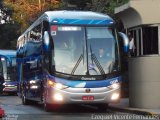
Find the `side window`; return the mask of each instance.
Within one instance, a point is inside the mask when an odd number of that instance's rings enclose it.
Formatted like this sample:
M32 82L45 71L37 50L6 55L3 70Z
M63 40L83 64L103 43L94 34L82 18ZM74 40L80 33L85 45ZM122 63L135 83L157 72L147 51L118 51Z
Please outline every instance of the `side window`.
M24 64L23 65L23 70L24 78L29 78L36 77L36 76L41 74L42 72L42 63L41 59L37 59L39 58L32 60L33 61L28 61Z
M34 28L32 29L29 35L31 41L42 41L42 32L41 31L42 25L40 24L38 25Z

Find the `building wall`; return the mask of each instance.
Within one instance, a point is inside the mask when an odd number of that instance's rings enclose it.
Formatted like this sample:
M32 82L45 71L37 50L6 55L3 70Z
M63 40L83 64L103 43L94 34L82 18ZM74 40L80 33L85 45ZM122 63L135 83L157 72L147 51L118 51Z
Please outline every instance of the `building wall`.
M137 11L140 15L142 20L142 24L151 24L160 23L160 13L159 15L160 7L160 0L132 0L130 1L131 3L131 7Z
M143 24L142 23L141 17L134 9L130 8L128 9L127 10L123 12L117 13L117 15L122 21L125 28L125 29L135 26Z
M125 25L127 29L128 28L133 27L141 25L150 24L156 24L160 23L160 13L159 15L160 7L160 0L130 0L130 2L126 4L116 8L115 11L115 15L116 13L117 17L121 18L121 19Z

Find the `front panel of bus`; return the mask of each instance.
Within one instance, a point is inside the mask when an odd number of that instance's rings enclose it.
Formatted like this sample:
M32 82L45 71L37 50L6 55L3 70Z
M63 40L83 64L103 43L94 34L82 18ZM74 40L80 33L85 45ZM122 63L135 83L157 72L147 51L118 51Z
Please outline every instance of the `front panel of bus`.
M120 62L118 46L115 29L113 27L101 26L74 26L54 25L50 25L50 33L53 43L51 55L51 62L49 63L52 68L51 73L47 77L48 85L47 89L51 90L47 94L47 99L49 103L57 102L68 103L74 103L81 102L88 103L88 101L95 103L107 103L118 100L120 93L120 82L121 78L119 72L120 74Z
M6 93L11 92L17 92L17 88L16 73L16 58L14 57L10 57L10 59L6 58L6 60L4 57L3 62L3 70L4 68L3 72L5 81L4 86L5 86L3 90L3 92L8 92Z

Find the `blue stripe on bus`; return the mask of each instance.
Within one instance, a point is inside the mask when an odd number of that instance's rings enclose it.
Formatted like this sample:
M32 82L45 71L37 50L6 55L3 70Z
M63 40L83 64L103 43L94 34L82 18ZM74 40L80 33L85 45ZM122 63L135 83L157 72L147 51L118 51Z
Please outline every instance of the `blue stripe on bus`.
M106 87L112 84L111 83L111 82L116 80L117 82L121 82L121 76L112 78L111 79L97 80L67 80L62 78L52 77L54 76L49 76L48 75L49 79L53 79L56 83L60 83L67 86L71 87L75 87L88 88L93 88L102 87Z
M12 58L16 58L16 54L15 56L11 55L5 55L7 56L3 55L0 55L0 58L4 58L8 60L6 61L9 61L10 65L12 61Z
M67 24L72 25L81 24L79 25L83 24L84 26L84 24L93 25L108 25L113 24L113 21L111 20L89 20L75 19L55 19L54 18L53 23L55 22L57 24Z
M29 56L22 58L24 59L20 58L17 58L16 61L19 62L25 62L34 60L38 60L44 58L42 56L32 55L33 56Z

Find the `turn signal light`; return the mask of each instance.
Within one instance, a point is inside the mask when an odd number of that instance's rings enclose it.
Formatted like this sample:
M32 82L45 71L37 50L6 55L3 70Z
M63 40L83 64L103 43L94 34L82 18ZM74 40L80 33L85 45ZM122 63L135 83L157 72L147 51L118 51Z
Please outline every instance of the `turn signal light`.
M54 81L50 80L48 80L48 86L50 86L54 87L58 89L64 89L68 87L69 86L66 86L60 83L55 83Z

